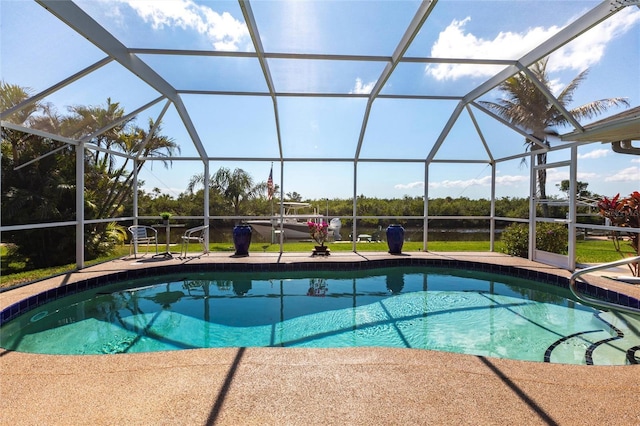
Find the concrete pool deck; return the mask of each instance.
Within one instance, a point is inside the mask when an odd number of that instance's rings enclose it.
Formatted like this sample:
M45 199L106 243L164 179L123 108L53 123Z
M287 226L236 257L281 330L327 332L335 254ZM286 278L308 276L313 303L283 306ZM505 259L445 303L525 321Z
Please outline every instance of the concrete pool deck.
M0 425L59 424L69 425L138 424L302 425L317 424L555 424L563 425L640 424L640 366L578 366L519 361L424 350L377 348L313 349L286 348L227 348L187 350L155 353L88 356L61 356L29 354L0 350ZM0 294L0 310L35 293L89 277L157 264L147 259L121 259L19 288ZM567 277L571 273L553 267L495 253L412 253L405 254L414 257L437 257L475 261L532 269ZM225 253L213 253L199 258L166 260L161 262L245 263L310 262L308 253L253 253L248 257L237 258ZM381 252L338 253L326 258L312 258L319 262L349 262L388 258L393 255ZM640 293L638 286L622 285L631 296ZM619 286L608 279L596 277L594 281L610 286Z

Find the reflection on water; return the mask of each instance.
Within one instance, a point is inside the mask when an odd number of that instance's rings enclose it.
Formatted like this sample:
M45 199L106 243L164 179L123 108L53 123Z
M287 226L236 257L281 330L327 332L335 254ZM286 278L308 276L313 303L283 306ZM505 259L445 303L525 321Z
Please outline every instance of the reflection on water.
M251 280L247 279L239 279L241 280L236 280L232 282L233 291L236 295L241 296L243 296L249 292L252 288L252 284Z
M387 275L386 280L386 284L387 288L391 294L397 294L401 293L404 286L404 275L400 269L392 269Z
M312 278L309 282L309 288L307 292L307 296L323 297L327 294L327 280L323 278Z

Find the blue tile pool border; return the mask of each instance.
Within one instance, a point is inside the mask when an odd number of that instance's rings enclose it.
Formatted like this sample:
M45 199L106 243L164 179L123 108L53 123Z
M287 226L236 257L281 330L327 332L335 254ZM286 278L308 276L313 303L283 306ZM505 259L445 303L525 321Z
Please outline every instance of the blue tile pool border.
M569 278L521 267L452 259L426 259L405 257L399 258L349 262L314 261L289 263L183 263L175 265L154 266L149 268L121 271L82 280L47 290L10 305L0 312L0 326L13 319L48 302L83 291L97 288L111 283L148 277L185 273L226 272L280 272L329 271L355 271L393 267L428 267L451 268L493 273L526 279L569 289ZM578 289L582 294L621 305L640 309L640 300L618 292L578 281Z

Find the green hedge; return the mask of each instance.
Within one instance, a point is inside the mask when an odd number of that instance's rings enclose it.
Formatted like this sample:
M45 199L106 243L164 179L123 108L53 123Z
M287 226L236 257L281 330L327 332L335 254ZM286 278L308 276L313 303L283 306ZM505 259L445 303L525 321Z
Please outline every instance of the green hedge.
M561 254L568 254L568 229L564 224L541 222L536 225L536 248L544 251ZM503 244L502 252L514 256L528 258L528 250L529 228L528 224L514 223L505 228L502 234L501 240Z

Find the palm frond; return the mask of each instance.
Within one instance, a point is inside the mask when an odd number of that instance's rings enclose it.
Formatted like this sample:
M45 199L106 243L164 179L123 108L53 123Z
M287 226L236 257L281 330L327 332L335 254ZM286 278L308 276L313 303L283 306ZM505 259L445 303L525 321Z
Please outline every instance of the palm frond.
M573 93L577 88L584 80L588 76L589 69L585 69L568 84L560 93L557 97L558 101L564 106L571 104L573 100Z
M612 107L624 106L628 107L630 105L628 99L620 97L615 98L610 98L593 101L573 109L569 111L573 116L579 119L584 118L590 119L606 111Z

